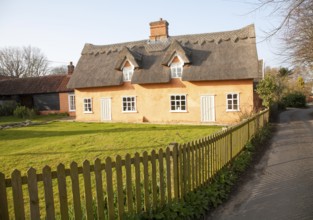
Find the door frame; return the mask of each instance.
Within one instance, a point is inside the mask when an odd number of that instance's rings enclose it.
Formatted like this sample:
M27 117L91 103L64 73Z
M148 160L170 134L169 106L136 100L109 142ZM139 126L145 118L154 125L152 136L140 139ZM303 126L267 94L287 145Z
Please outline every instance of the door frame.
M100 118L101 122L112 121L112 98L110 97L101 97L100 100ZM103 107L102 102L105 100L109 100L109 119L104 119L103 114Z
M215 95L208 94L206 95L201 95L200 98L200 112L201 122L207 123L208 122L214 122L216 121L215 108ZM212 116L213 116L212 120L204 121L203 106L203 98L205 98L206 97L212 97L213 99L213 107L211 104L210 109L212 108L213 109Z

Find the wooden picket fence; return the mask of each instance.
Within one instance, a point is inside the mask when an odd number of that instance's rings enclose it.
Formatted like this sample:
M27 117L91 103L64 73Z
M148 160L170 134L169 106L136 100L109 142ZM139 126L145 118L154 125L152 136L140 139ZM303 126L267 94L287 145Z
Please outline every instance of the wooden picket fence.
M128 153L124 159L118 155L113 162L110 157L106 158L104 164L100 159L96 159L93 164L86 160L81 167L73 161L68 169L62 163L58 166L56 171L52 171L50 167L46 166L42 169L42 173L38 173L33 167L29 169L26 176L21 176L20 170L14 170L10 178L6 180L4 174L0 172L0 219L53 219L57 218L66 219L122 219L128 215L152 210L171 202L183 198L185 194L209 183L210 179L224 166L240 153L246 144L268 121L270 111L266 110L237 125L212 135L196 141L180 145L173 143L164 150L152 151L149 155L146 151L140 156L137 152L133 158Z

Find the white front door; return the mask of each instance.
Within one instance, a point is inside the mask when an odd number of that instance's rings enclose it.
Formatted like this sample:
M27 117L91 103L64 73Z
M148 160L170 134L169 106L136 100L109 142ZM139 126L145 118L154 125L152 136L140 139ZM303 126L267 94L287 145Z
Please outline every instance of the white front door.
M214 122L215 120L215 111L214 96L212 95L207 95L205 96L201 96L201 122Z
M111 98L101 98L101 121L110 121L112 120L111 111Z

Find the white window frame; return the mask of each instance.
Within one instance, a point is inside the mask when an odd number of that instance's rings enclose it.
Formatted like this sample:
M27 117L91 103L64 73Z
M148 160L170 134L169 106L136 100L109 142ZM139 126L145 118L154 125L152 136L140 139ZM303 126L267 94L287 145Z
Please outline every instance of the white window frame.
M83 112L88 114L89 113L93 113L92 98L88 97L90 98L83 98ZM86 109L88 108L88 105L90 105L90 110ZM88 103L85 101L90 100L90 102Z
M122 69L123 75L123 81L126 82L130 82L134 72L134 66L127 60L126 60L123 65ZM125 67L124 66L127 61L130 65L131 66Z
M187 112L187 94L171 94L170 97L170 112ZM184 96L185 98L185 110L178 109L172 110L172 102L175 102L174 106L176 107L177 102L180 102L179 106L181 107L182 106L181 102L184 100L179 99L181 100L176 100L176 96L180 96L180 97ZM175 97L175 100L172 100L172 97Z
M75 112L76 110L76 109L75 94L68 94L68 98L69 112Z
M240 93L236 92L231 92L226 94L226 112L236 112L240 111ZM234 106L235 104L234 104L234 100L238 100L237 101L237 107L235 110ZM237 99L234 99L233 95L237 95ZM229 95L233 96L230 98L228 98ZM230 104L231 106L231 108L229 108L229 106ZM231 103L229 104L229 101L231 101Z
M183 73L183 69L184 63L180 57L176 54L175 54L169 63L170 68L171 72L171 78L181 78ZM179 60L179 62L172 63L174 62L171 61L173 61L176 56ZM178 72L179 68L181 71L179 75L178 76Z
M137 112L137 103L136 96L123 96L122 99L122 112L124 113ZM128 99L126 98L130 98L134 99L130 101L125 100L126 104L131 103L133 103L134 106L130 106L134 108L131 110L124 110L124 99Z

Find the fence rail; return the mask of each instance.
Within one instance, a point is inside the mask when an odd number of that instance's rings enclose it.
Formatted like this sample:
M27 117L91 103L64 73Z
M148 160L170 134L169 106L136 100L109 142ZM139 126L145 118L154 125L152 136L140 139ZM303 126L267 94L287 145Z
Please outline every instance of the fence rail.
M185 194L205 184L224 166L240 153L246 144L268 121L270 111L266 110L237 125L202 139L184 144L173 144L164 150L145 152L140 156L137 152L133 158L128 153L124 159L118 155L113 162L111 157L106 158L104 162L97 158L92 165L87 159L80 168L76 162L70 163L70 168L65 168L64 164L59 164L56 171L52 171L49 166L45 166L39 174L35 168L29 168L26 176L21 176L20 170L14 170L9 179L5 179L5 175L0 172L0 219L23 219L27 218L38 219L45 217L47 219L55 219L57 215L63 219L69 219L70 214L72 218L79 219L85 218L90 219L121 219L126 215L152 210L167 203L183 198Z

